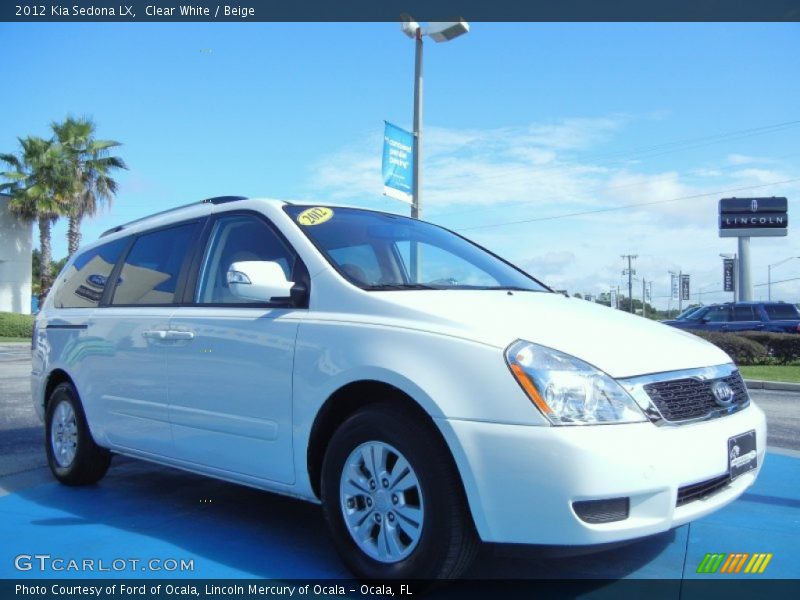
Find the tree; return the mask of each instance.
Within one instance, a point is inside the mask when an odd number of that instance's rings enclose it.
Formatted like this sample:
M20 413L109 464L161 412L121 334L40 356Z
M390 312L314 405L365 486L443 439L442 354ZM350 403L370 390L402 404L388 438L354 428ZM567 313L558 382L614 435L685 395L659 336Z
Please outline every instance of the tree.
M7 191L11 196L9 203L9 210L26 220L38 222L40 241L40 301L43 301L52 283L51 227L56 220L67 212L68 207L67 198L72 188L72 180L62 147L58 143L35 136L30 136L18 139L21 149L19 154L0 154L0 160L11 169L0 174L7 182L0 184L0 191Z
M32 265L33 293L39 297L41 290L41 254L38 248L34 248L32 251ZM53 260L51 264L51 280L55 280L58 275L66 263L68 257L64 257L57 260Z
M81 224L84 217L95 215L100 205L105 204L110 205L117 193L118 185L112 175L118 169L128 169L123 160L117 156L110 155L108 151L122 144L112 140L95 140L95 123L87 117L76 118L68 116L63 122L50 124L56 139L63 149L73 173L72 191L69 197L68 255L72 256L78 249L81 239Z

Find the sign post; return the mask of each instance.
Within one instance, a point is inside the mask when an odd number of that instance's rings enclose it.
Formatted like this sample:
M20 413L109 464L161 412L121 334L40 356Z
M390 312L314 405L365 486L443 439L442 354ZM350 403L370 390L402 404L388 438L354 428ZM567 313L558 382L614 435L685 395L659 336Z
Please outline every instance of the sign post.
M786 236L788 225L788 203L786 197L770 197L766 198L728 198L719 200L719 237L738 237L738 270L735 281L736 302L752 300L752 286L750 274L750 237L763 237Z

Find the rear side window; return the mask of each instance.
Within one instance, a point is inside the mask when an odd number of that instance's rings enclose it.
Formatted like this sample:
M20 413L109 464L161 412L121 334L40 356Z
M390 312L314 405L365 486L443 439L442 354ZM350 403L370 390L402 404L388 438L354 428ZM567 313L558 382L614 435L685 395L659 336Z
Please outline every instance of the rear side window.
M86 251L76 257L72 264L68 266L60 278L54 292L54 307L59 308L93 308L98 306L112 270L129 242L129 238L123 238Z
M123 265L112 302L113 305L157 305L170 304L174 302L177 283L181 270L197 232L197 223L192 223L141 235L136 240Z
M764 306L768 315L771 320L795 320L800 318L797 307L791 304L769 304Z
M754 311L754 307L751 305L735 305L733 308L733 321L746 321L761 320L756 317Z

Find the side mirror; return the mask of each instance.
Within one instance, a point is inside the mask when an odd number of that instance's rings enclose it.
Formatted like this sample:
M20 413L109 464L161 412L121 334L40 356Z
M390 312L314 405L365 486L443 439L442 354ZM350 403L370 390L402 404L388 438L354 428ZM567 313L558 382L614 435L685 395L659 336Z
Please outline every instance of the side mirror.
M232 294L239 298L256 302L271 302L284 300L288 301L294 282L288 281L281 266L277 262L269 261L245 261L232 263L227 273L227 283Z

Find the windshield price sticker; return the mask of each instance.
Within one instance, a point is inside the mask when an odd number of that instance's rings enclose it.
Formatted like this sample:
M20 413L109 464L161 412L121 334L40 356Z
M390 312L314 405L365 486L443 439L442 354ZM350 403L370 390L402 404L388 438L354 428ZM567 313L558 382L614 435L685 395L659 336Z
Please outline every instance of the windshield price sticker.
M308 226L319 225L331 219L334 214L333 210L325 207L314 207L303 211L297 216L297 220L301 225Z

